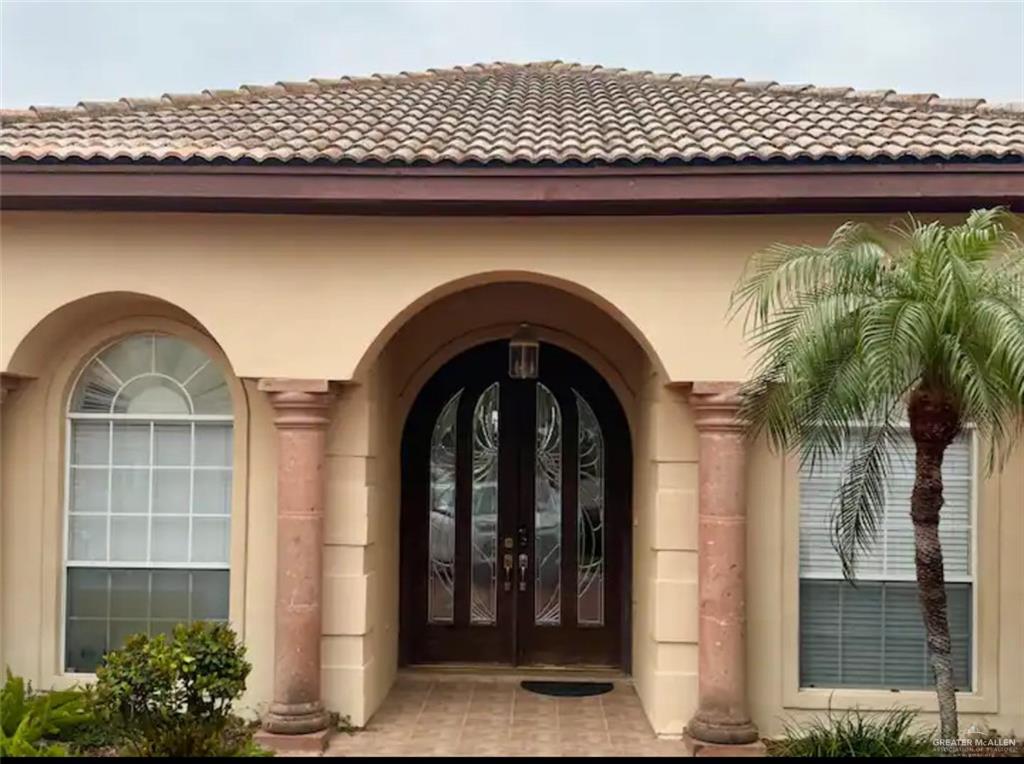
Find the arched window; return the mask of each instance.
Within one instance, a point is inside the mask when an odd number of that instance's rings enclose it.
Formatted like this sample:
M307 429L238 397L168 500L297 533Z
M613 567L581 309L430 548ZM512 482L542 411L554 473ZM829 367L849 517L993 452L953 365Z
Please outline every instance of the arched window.
M73 391L68 411L65 566L65 671L92 672L105 652L119 647L130 634L169 632L176 623L198 620L226 621L228 614L230 516L232 485L233 418L230 392L220 368L198 348L173 336L141 333L124 339L99 352L84 369Z

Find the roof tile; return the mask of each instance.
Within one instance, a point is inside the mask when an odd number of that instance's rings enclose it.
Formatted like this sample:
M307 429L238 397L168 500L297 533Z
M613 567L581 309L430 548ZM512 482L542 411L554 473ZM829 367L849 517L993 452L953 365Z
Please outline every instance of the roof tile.
M73 108L36 107L1 114L0 157L9 160L129 160L434 163L580 163L729 161L1024 158L1024 108L1019 104L994 106L977 99L944 99L932 94L900 94L890 90L867 91L694 75L662 74L557 62L519 65L492 63L387 76L325 78L186 94L166 94L159 99L124 98L115 102L84 102Z

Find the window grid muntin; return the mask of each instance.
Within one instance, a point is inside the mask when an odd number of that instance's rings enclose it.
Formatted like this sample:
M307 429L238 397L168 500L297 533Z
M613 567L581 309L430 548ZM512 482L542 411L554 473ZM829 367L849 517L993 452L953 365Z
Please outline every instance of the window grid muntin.
M169 381L177 387L181 389L190 410L188 414L178 415L185 417L190 417L194 415L195 409L194 403L191 395L183 383L166 374L154 371L151 371L135 375L124 381L119 389L112 397L111 402L110 413L114 415L117 402L126 389L134 383L140 380L153 377L163 379ZM115 379L121 380L115 374ZM131 416L145 416L143 415L128 415ZM195 375L190 375L190 378ZM110 369L104 365L108 370Z
M975 692L980 661L978 632L979 620L979 587L977 583L979 482L978 477L978 453L979 447L976 424L968 422L961 427L961 435L967 439L968 455L967 481L969 485L968 494L968 523L955 523L951 526L956 530L966 530L969 535L968 574L944 574L945 583L970 584L970 607L969 658L970 686L963 692ZM800 570L801 565L799 545L802 532L802 502L797 506L798 514L797 521L798 531L797 554L798 584L800 579L829 580L842 580L842 576L824 572L812 573ZM917 580L913 574L898 576L890 574L884 578L859 574L855 580L869 582L888 582L899 583ZM861 422L852 422L850 426L852 430L868 429L869 425ZM897 425L900 430L909 432L909 421L904 420ZM798 472L797 496L799 501L801 477ZM799 679L800 667L797 661L798 687L804 688ZM801 606L798 599L797 616L799 620ZM798 623L797 635L799 640L800 632Z
M231 541L231 523L234 483L234 414L196 414L194 402L186 386L214 362L207 356L182 382L156 371L156 337L168 337L188 342L172 335L153 332L141 334L150 338L150 365L153 375L171 379L183 389L190 409L190 414L159 413L136 414L113 411L118 397L129 383L144 375L136 375L124 383L100 356L109 349L140 334L129 335L112 342L99 351L83 366L72 387L66 410L63 513L62 524L63 576L59 589L61 610L60 651L62 670L66 670L68 625L68 586L70 569L94 569L107 571L106 604L106 644L110 645L110 622L124 619L110 618L112 591L112 572L120 569L149 571L148 579L147 624L151 626L153 573L179 570L188 575L188 619L191 623L194 573L204 571L219 572L230 571ZM153 437L155 426L166 422L190 424L190 465L168 465L168 467L190 470L190 489L188 514L188 562L151 562L152 520L147 521L147 561L111 561L111 544L113 483L113 427L118 422L148 423L150 427L149 465L124 465L150 471L148 509L152 510L153 462L155 448ZM194 475L197 470L221 471L230 473L227 513L205 515L226 518L227 559L222 562L196 562L191 560L194 507ZM70 560L70 531L72 514L79 516L104 516L106 520L106 560ZM71 506L73 469L94 469L107 469L106 513L72 513ZM73 411L73 406L84 377L92 364L97 364L122 385L112 396L109 412ZM80 421L108 422L107 465L73 465L74 423ZM194 465L196 424L230 424L228 448L231 466ZM148 517L182 516L149 511ZM118 517L138 517L143 513L118 513Z
M159 332L144 332L128 335L112 342L97 352L83 368L76 380L68 405L68 414L90 415L133 416L115 411L117 402L128 386L141 379L150 376L169 381L181 392L189 411L185 414L167 414L172 417L206 416L220 416L232 420L230 398L226 379L214 363L214 359L192 343L171 334ZM137 368L129 368L127 374L116 372L103 356L115 349L138 340L148 341L149 370L141 371ZM99 381L111 384L99 385L104 397L109 390L109 401L106 411L88 411L89 397L85 396L79 401L79 394L93 367L101 368L107 378ZM228 394L216 404L228 413L222 414L196 414L197 400L221 388ZM179 350L163 360L171 362L172 374L158 368L158 345L162 340L173 350L176 344ZM189 385L211 367L215 379L220 383L201 387L194 392L189 390ZM196 365L191 371L186 365L183 378L179 379L173 374L182 370L173 367L189 354ZM76 402L87 408L83 411L73 411Z
M67 477L65 539L65 567L96 567L95 563L133 567L148 567L165 561L176 567L191 567L223 564L227 566L229 561L197 561L193 559L193 536L195 532L195 518L197 514L204 518L222 518L227 520L228 548L227 557L230 553L230 497L226 511L197 513L195 505L195 472L222 473L233 476L233 466L195 465L197 423L189 421L189 465L155 465L155 428L162 420L153 419L143 420L136 416L135 422L149 424L149 451L147 464L122 465L113 463L115 422L110 422L107 431L107 448L109 464L105 465L94 464L80 465L74 463L75 424L68 428L67 460L68 464ZM73 558L70 536L71 519L80 517L105 517L105 561ZM187 513L155 512L153 503L155 478L157 471L189 471L189 492ZM184 519L186 526L186 560L154 561L152 548L153 518L164 518ZM146 511L113 512L113 478L115 469L145 471L148 477ZM118 559L114 557L112 547L114 518L134 518L146 517L146 559L142 561ZM91 471L107 470L106 512L75 511L72 497L73 476L78 470ZM226 424L232 421L221 418L219 423ZM178 420L178 427L187 424Z

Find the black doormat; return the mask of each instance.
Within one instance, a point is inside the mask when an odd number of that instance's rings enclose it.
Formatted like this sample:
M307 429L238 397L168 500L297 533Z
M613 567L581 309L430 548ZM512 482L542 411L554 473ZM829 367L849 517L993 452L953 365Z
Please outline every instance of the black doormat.
M575 681L524 681L520 683L524 690L544 695L566 697L583 697L604 694L612 691L614 685L609 682Z

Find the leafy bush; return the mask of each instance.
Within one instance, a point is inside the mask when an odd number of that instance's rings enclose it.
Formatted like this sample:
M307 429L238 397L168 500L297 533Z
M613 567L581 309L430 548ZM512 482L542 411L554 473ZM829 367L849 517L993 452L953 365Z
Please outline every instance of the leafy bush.
M76 689L37 693L20 677L14 676L8 669L6 681L0 693L0 757L41 756L65 756L69 754L66 747L53 742L75 728L88 724L93 718L84 692Z
M779 757L843 758L848 757L916 757L937 755L932 745L933 732L911 732L917 713L915 709L899 708L879 714L866 714L855 708L836 715L830 710L827 716L803 723L786 722L783 737L768 742L768 755Z
M253 738L254 732L258 730L260 726L258 721L248 721L238 716L233 716L226 725L223 737L222 755L234 757L269 757L274 756L274 752L260 747Z
M83 701L90 712L92 718L90 722L72 726L62 731L58 736L60 742L66 745L71 754L77 756L111 756L116 755L124 740L124 734L119 720L106 706L99 702L96 687L86 686L81 689Z
M181 757L246 755L253 746L251 730L246 726L241 732L231 707L242 694L251 666L245 659L245 649L228 626L197 622L187 626L177 625L170 640L162 634L152 638L142 634L131 636L122 649L108 653L97 673L97 693L102 704L120 724L129 753L142 756L166 756Z

